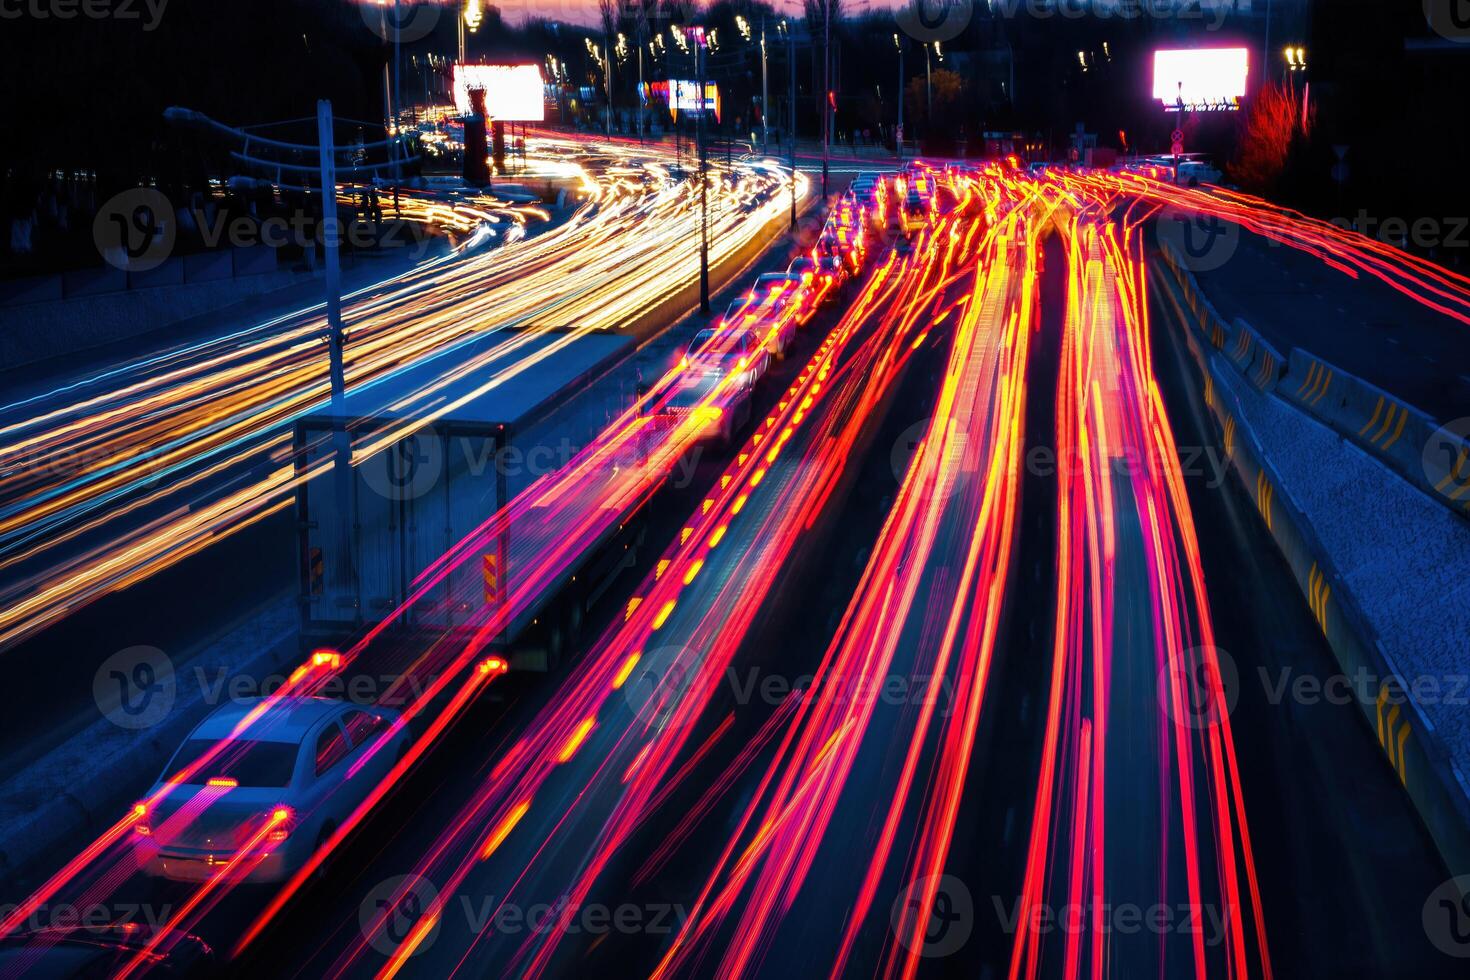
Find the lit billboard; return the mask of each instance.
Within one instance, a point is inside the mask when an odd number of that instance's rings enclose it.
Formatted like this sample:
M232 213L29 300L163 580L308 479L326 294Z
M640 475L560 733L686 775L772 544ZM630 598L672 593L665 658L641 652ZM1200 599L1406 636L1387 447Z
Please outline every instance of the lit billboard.
M545 121L545 85L539 65L507 65L455 64L453 74L453 92L457 111L462 115L471 112L469 93L471 89L484 89L487 113L491 120L509 122Z
M704 102L702 106L698 97L699 87L697 81L683 80L649 82L643 85L640 93L644 104L655 101L665 103L672 113L710 111L719 119L721 108L718 87L714 82L706 82Z
M1156 51L1154 61L1153 94L1166 109L1177 109L1181 100L1185 108L1193 110L1234 109L1245 95L1248 72L1248 53L1246 48L1216 48L1212 49L1169 49Z
M670 83L673 88L674 94L671 107L680 111L688 112L710 110L716 110L718 106L718 93L716 85L711 82L706 82L704 103L699 100L699 82L686 80L675 80Z

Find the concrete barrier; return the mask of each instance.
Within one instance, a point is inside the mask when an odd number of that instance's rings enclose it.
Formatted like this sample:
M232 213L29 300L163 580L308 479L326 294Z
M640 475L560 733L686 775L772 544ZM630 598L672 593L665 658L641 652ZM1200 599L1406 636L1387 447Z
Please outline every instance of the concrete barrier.
M1359 704L1381 747L1453 875L1470 873L1470 781L1455 763L1433 725L1416 704L1402 681L1403 674L1383 648L1306 516L1275 471L1222 373L1236 370L1235 362L1201 339L1201 324L1190 321L1191 311L1181 287L1154 276L1166 305L1188 328L1182 334L1203 379L1205 404L1220 430L1223 447L1231 468L1251 495L1272 538L1287 561L1327 642L1345 675L1381 678L1374 704ZM1323 392L1339 381L1329 365L1293 350L1294 369L1276 393L1299 405L1306 399L1327 400ZM1470 446L1466 446L1467 464L1470 469Z
M1230 356L1248 380L1258 389L1267 392L1274 390L1285 369L1287 360L1244 320L1237 318L1233 322L1233 341L1229 342ZM1205 329L1203 322L1200 329Z
M1462 518L1470 519L1470 431L1456 431L1441 425L1435 418L1377 387L1309 353L1294 347L1285 358L1242 319L1225 325L1169 242L1159 243L1164 265L1172 272L1191 335L1203 337L1209 345L1220 350L1257 389L1276 392L1366 451L1402 478L1445 505Z
M1293 348L1281 390L1283 397L1364 449L1410 483L1444 503L1463 517L1470 516L1470 446L1465 433L1444 427L1431 416L1366 381L1308 353Z

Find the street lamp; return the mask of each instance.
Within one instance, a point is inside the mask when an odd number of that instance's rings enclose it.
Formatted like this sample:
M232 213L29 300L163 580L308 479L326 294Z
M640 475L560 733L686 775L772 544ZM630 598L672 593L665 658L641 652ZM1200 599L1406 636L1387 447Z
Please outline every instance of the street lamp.
M903 117L905 97L904 48L898 33L893 33L893 39L899 55L897 106L897 125L895 133L896 157L901 161L902 157L903 127Z
M926 58L926 110L925 139L929 139L928 131L932 124L932 66L929 47L926 43L924 47ZM935 48L938 49L938 42L935 42Z

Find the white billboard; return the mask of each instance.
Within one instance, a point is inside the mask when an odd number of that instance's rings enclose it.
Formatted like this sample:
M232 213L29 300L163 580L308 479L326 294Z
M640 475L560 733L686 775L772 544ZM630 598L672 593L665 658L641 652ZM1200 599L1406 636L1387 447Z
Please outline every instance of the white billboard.
M485 93L486 111L491 120L508 122L545 121L545 85L539 65L507 65L455 64L453 75L453 92L457 111L462 115L471 112L469 93L471 89L483 89Z
M1235 109L1245 95L1248 72L1248 53L1246 48L1215 48L1211 49L1168 49L1155 51L1153 93L1166 109L1177 109L1181 100L1186 110Z
M714 110L718 107L717 86L711 82L706 82L704 102L699 99L699 82L686 80L677 80L669 82L675 92L670 106L676 110L688 112Z

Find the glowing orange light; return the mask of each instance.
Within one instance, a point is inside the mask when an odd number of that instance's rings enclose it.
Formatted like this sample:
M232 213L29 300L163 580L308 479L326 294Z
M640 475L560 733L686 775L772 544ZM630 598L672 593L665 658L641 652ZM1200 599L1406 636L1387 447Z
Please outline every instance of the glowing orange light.
M596 719L591 716L579 723L563 744L556 757L557 763L566 763L572 759L594 727Z
M530 805L530 801L520 801L497 826L486 842L480 853L481 860L489 858L504 841L528 810Z
M313 652L311 659L312 666L320 667L324 666L334 669L340 668L341 662L341 654L335 650L327 649L320 649Z

